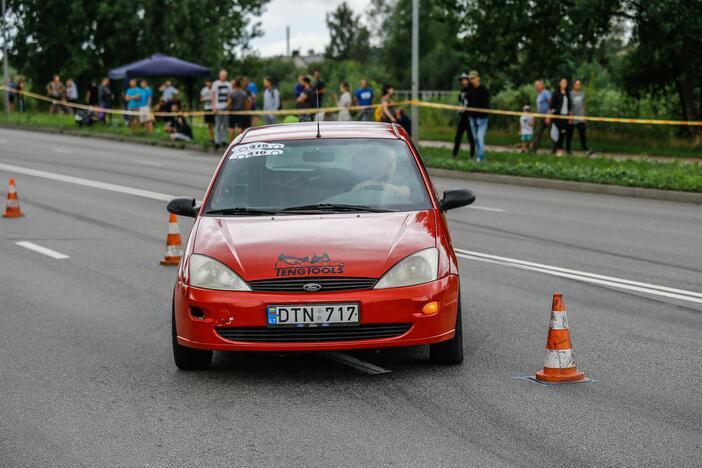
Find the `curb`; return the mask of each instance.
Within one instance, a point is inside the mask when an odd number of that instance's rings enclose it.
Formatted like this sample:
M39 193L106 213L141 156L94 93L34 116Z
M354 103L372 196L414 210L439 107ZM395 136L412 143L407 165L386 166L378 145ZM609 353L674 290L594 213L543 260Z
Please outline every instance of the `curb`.
M675 191L601 184L551 179L526 177L485 173L467 172L427 167L430 175L457 179L496 183L560 190L599 194L614 195L657 200L672 201L698 204L702 204L702 193Z
M631 187L562 180L516 176L497 174L469 172L427 167L429 175L457 179L478 181L539 188L631 197L658 200L702 204L702 193L663 190L647 188ZM177 145L171 142L150 141L126 136L98 133L92 133L88 134L70 130L36 127L8 124L0 124L0 128L5 128L45 133L60 134L83 137L89 137L176 149L184 149L205 154L215 154L208 149L203 149L202 145L186 144Z

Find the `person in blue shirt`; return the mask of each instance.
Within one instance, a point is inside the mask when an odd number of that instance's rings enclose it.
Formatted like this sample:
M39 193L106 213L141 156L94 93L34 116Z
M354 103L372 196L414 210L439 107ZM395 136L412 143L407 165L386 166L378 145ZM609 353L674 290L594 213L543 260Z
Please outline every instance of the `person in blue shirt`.
M129 88L125 92L124 99L127 103L127 110L132 111L138 111L140 107L142 98L143 90L137 86L137 80L132 78L129 82ZM139 115L129 115L129 124L133 129L138 125L139 119Z
M140 86L141 84L142 94L139 109L139 122L144 125L147 133L151 134L153 131L153 123L154 117L151 110L153 91L151 87L148 84L146 80L141 80Z
M374 96L373 88L369 87L368 81L364 79L360 81L360 88L355 91L355 97L357 105L362 106L368 106L373 104ZM362 109L360 112L359 120L364 121L373 121L373 108L368 108L366 109Z
M294 89L294 91L296 99L298 99L302 93L305 88L304 81L303 83L304 75L299 75L298 78L297 83Z
M543 80L537 80L534 85L537 94L536 105L537 113L542 114L548 114L549 112L551 99L551 92L546 89ZM547 118L537 117L535 126L533 139L531 147L531 152L537 153L541 138L545 130L547 130L550 124L550 119Z

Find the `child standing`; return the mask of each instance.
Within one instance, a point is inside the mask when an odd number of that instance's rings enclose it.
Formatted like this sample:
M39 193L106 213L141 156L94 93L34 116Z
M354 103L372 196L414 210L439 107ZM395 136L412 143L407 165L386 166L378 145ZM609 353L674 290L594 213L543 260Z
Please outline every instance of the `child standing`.
M529 105L523 105L523 114L521 115L519 120L520 124L520 148L521 152L526 152L530 148L531 142L533 138L533 130L535 119L532 115L530 115L531 110Z

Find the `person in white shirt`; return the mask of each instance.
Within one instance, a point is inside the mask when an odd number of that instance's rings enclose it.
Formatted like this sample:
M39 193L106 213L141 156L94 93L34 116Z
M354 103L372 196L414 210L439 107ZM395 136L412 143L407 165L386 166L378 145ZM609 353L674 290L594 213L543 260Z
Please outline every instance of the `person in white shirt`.
M520 124L520 146L521 152L526 152L531 146L531 142L533 138L535 118L531 114L531 109L529 105L523 105L523 114L521 115L519 120Z
M270 76L265 77L263 82L264 88L264 94L263 111L273 111L281 109L281 104L279 90L273 87L272 80ZM264 120L267 125L275 124L276 120L276 114L264 114Z
M340 110L338 114L338 121L348 121L352 120L352 118L349 109L351 107L353 100L350 91L350 87L348 82L344 82L340 86L340 90L341 94L337 102L337 106Z
M212 98L211 93L212 81L208 78L200 92L200 102L201 102L203 111L208 112L204 116L204 121L207 125L210 142L214 145L214 115L211 113L212 109Z
M221 145L225 144L225 140L228 139L228 130L229 122L228 115L224 114L228 109L232 87L228 78L228 74L226 70L222 69L219 73L218 78L212 85L211 92L212 107L215 112L214 119L214 145L217 150Z

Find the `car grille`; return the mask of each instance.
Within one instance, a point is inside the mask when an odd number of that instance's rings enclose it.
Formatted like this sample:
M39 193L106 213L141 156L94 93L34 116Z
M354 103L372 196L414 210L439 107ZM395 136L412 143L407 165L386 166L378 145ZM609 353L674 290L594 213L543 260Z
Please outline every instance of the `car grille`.
M365 290L372 289L377 281L373 278L339 277L304 277L302 278L280 278L250 281L248 283L252 290L256 292L327 292L342 291ZM317 284L322 287L316 291L308 291L303 288L308 284Z
M251 327L219 328L215 331L222 337L227 340L245 342L314 342L347 341L388 338L396 337L404 334L411 328L411 324L369 324L350 327L346 326L328 327L282 328Z

